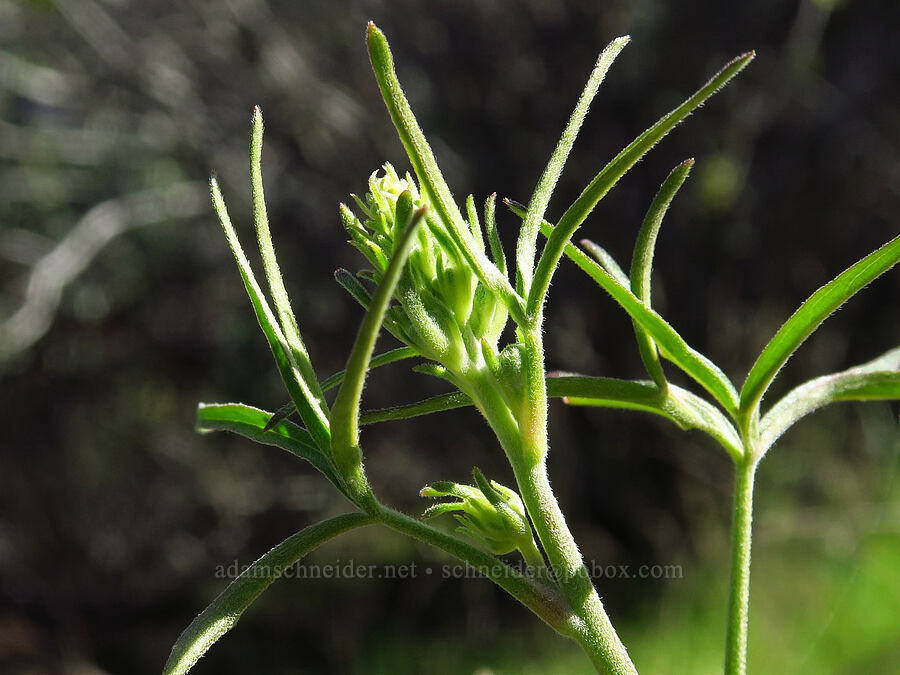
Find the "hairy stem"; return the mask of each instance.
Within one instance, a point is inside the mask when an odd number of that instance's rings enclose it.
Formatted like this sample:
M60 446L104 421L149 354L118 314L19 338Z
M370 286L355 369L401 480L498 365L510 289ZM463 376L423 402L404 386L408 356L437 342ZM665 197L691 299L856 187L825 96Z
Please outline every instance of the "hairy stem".
M547 393L544 372L542 336L539 323L523 331L525 353L523 368L525 391L522 408L518 415L518 433L510 433L509 412L504 403L493 398L489 387L483 387L472 396L498 436L513 468L520 494L545 552L564 600L575 619L575 630L569 635L582 646L599 672L621 674L637 672L624 646L615 631L605 611L550 485L546 469L547 439Z
M500 559L475 547L420 520L380 504L373 514L381 523L397 531L440 549L469 564L527 607L556 631L565 636L573 636L579 628L562 600L553 589L523 575Z
M541 461L523 472L519 467L515 472L521 495L545 550L561 592L571 611L578 619L576 631L572 636L585 650L598 672L614 674L629 674L637 672L624 646L612 625L591 580L587 569L550 486L545 463Z
M732 531L732 567L726 645L725 675L746 675L748 634L752 515L755 474L758 462L749 451L743 459L736 463L734 498L734 511Z

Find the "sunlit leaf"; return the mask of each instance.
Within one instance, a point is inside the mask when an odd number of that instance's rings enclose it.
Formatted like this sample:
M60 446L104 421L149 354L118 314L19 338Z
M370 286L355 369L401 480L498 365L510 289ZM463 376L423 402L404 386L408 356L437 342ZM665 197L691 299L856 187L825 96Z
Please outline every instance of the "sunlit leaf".
M553 274L571 238L596 205L617 182L629 170L658 142L693 111L719 90L744 68L755 56L754 51L735 58L730 62L693 95L640 135L601 170L562 216L541 253L533 284L527 299L526 311L529 317L534 316L543 303Z
M244 404L232 403L200 404L197 414L197 429L202 432L219 431L230 431L262 444L277 447L309 462L325 475L340 491L345 492L342 482L337 473L330 457L317 447L307 430L289 421L282 419L270 425L272 415L268 412Z
M755 362L749 373L741 391L740 402L742 411L748 414L757 408L761 398L780 369L806 338L816 330L821 323L851 297L872 281L890 269L900 261L900 235L853 265L814 293L802 304L777 332Z
M572 114L539 180L527 209L518 241L516 257L518 278L521 284L520 294L527 297L531 285L539 228L554 189L592 101L614 60L631 39L628 35L615 39L605 48L598 58Z
M330 539L344 532L376 522L372 517L361 513L352 513L335 517L304 529L285 540L253 563L222 592L185 630L177 640L165 665L163 675L182 675L188 672L219 638L233 628L243 613L263 591L305 555Z
M408 224L399 224L404 228L399 239L395 244L391 261L365 315L347 363L343 380L331 411L332 439L332 451L338 470L345 479L352 476L361 481L361 450L359 446L359 412L363 386L377 338L407 258L415 241L416 231L425 214L425 207L417 210Z
M844 401L896 400L900 397L900 346L870 362L847 370L813 379L795 388L774 405L760 420L759 429L760 439L756 454L763 455L785 431L803 417L828 404Z
M269 344L285 385L312 437L318 446L325 452L330 452L330 433L327 419L323 414L318 398L308 386L283 333L256 280L249 262L244 253L232 224L216 179L212 177L210 181L211 195L216 212L238 266L239 270L259 323Z
M431 148L404 94L394 68L393 58L385 36L370 22L368 29L367 40L372 66L386 106L423 189L437 213L449 228L454 241L481 282L503 300L512 315L518 320L523 320L523 300L515 292L508 280L487 258L484 252L473 246L472 236L438 166Z
M630 289L649 309L651 305L651 277L656 241L663 219L676 193L686 179L694 163L694 159L689 159L677 166L669 175L654 198L644 219L635 244L630 274ZM634 326L640 354L650 376L659 387L666 387L666 381L659 359L656 344L639 323L635 321Z

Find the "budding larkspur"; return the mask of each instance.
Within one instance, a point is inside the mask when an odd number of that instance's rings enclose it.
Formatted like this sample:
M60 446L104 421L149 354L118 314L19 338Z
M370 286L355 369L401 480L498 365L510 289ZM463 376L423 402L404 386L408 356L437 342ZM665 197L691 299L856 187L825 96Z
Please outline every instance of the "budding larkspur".
M495 555L507 554L518 549L530 565L540 565L543 561L534 540L531 526L521 499L516 492L494 481L488 481L476 467L473 471L476 486L464 485L446 481L435 482L421 490L420 495L424 497L456 497L458 501L438 503L428 508L423 514L424 519L452 512L461 526L457 529L477 540Z
M382 172L375 171L370 177L365 201L353 196L364 219L359 218L345 205L341 204L341 217L352 243L366 258L373 267L358 274L362 280L379 283L392 256L396 241L414 211L426 206L425 223L418 231L416 240L395 292L399 305L390 310L385 325L400 339L456 374L464 374L472 364L481 365L484 361L482 350L486 344L493 352L508 317L506 306L480 282L450 232L436 210L428 208L428 201L409 174L401 178L390 164L385 164ZM484 251L485 247L480 224L470 197L469 212L470 244ZM345 276L342 281L345 286L354 283ZM489 203L490 218L493 204Z

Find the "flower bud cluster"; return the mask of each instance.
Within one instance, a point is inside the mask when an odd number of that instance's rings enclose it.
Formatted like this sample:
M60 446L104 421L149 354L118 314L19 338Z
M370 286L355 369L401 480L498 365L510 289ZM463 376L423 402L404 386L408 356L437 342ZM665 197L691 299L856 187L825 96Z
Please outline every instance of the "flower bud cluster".
M498 297L480 282L448 224L443 222L436 210L428 208L395 292L399 305L389 310L387 326L403 341L456 374L465 373L471 364L483 364L482 348L485 343L493 350L508 318L506 307ZM366 258L373 268L359 273L359 277L377 284L381 281L397 242L414 212L429 203L409 174L401 178L390 164L385 164L382 171L371 174L365 200L354 197L362 215L361 219L345 205L341 205L341 216L352 243ZM464 233L466 245L484 252L484 241L477 215L470 213L469 231Z
M447 481L434 482L420 491L422 497L454 497L457 501L438 503L428 508L423 514L424 519L452 512L460 525L458 530L477 540L495 555L503 555L518 549L530 562L540 557L535 544L531 527L522 500L516 492L494 481L488 481L476 467L473 472L477 486L465 485Z

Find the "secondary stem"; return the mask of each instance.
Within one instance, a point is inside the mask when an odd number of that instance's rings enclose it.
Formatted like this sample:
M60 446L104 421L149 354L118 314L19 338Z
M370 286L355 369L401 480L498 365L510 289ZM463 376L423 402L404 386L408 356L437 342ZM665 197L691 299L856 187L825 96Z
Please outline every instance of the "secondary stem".
M577 631L572 637L580 643L599 672L620 674L637 673L628 653L609 620L550 485L546 467L548 445L547 426L547 398L540 316L533 327L524 331L525 361L523 365L525 382L525 404L519 421L521 448L507 449L523 501L548 558L562 594L570 608L580 621Z
M748 634L752 515L754 482L757 462L750 451L736 463L734 498L734 514L732 538L732 565L726 647L725 675L746 675Z
M572 617L554 589L522 575L499 559L446 533L436 529L422 521L385 506L378 504L372 514L377 520L391 528L442 550L469 564L521 602L560 634L568 636L573 634L574 630Z
M545 464L543 459L529 470L523 472L520 468L514 467L521 495L549 559L554 574L566 603L579 620L571 636L581 644L597 670L602 673L633 674L637 673L624 645L619 638L607 615L549 483Z

